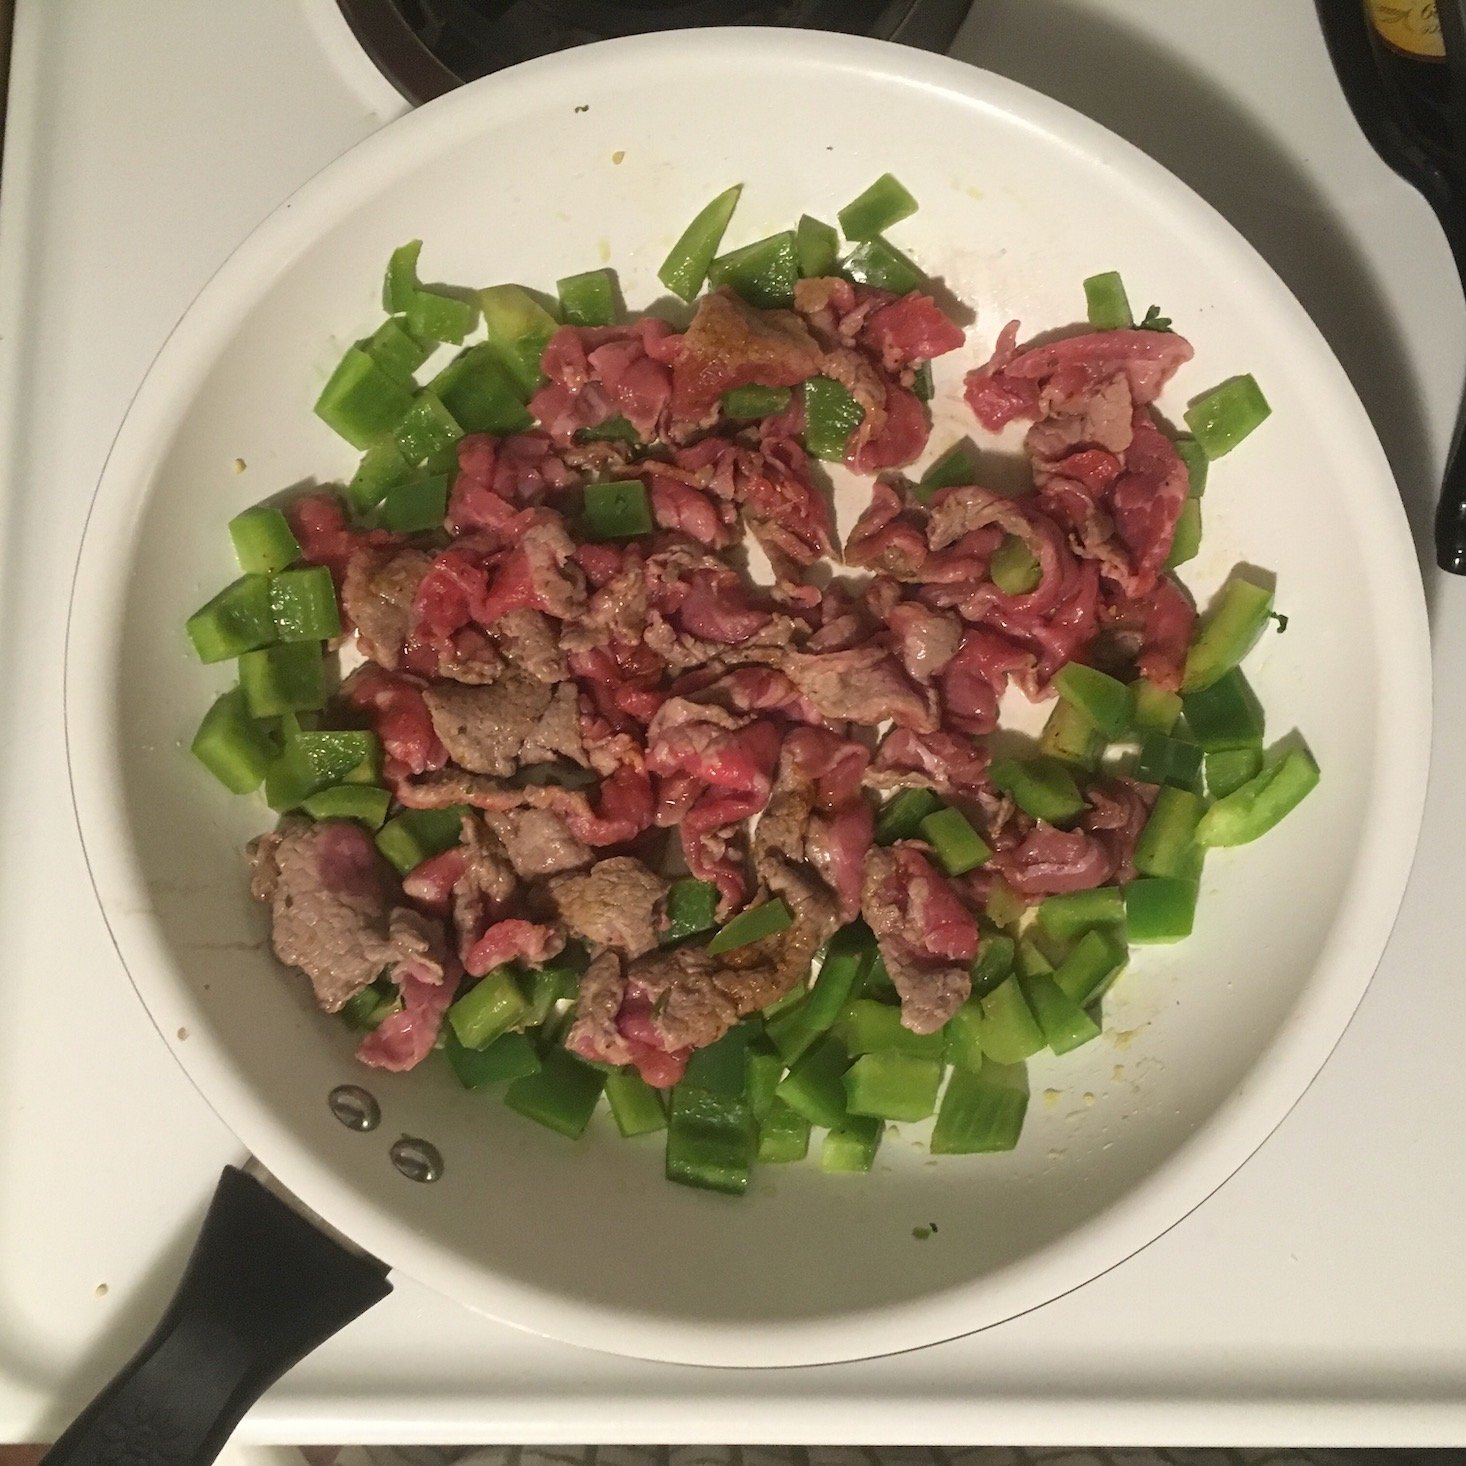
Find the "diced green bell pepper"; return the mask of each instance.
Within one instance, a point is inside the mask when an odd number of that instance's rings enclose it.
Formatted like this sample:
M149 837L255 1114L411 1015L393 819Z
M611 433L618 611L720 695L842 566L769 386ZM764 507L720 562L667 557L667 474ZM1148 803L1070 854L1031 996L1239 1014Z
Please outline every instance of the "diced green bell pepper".
M934 1114L943 1071L942 1055L943 1045L939 1034L928 1035L936 1041L937 1058L921 1058L892 1048L868 1053L857 1058L843 1077L846 1093L846 1106L850 1114L904 1122L916 1122Z
M1054 1054L1061 1055L1098 1037L1102 1029L1085 1010L1060 988L1055 977L1045 974L1038 974L1021 980L1024 994L1043 1034L1046 1044Z
M918 210L917 200L890 172L882 175L846 206L838 211L840 227L846 238L852 240L868 240L883 233L886 229L912 215Z
M929 403L935 395L935 387L931 363L928 359L915 365L912 376L911 390L920 401Z
M1141 782L1194 791L1199 789L1203 750L1195 744L1160 733L1147 733L1143 736L1133 776Z
M933 1155L989 1153L1014 1150L1021 1135L1029 1097L1026 1067L1020 1063L1007 1064L989 1057L978 1070L953 1069L932 1132L929 1149Z
M770 387L753 384L731 389L723 394L721 401L724 414L733 420L748 421L759 419L783 411L788 405L792 397L791 389L784 387Z
M388 487L379 512L380 523L387 529L403 534L418 533L441 528L446 518L449 489L448 478L442 474L413 479Z
M528 1005L512 967L505 966L494 969L482 977L447 1009L446 1019L456 1036L466 1048L481 1049L520 1022L527 1013Z
M820 1163L822 1172L833 1174L862 1174L871 1171L884 1131L884 1124L880 1119L852 1115L840 1126L830 1131L822 1142Z
M340 784L326 787L304 798L301 805L312 818L321 821L333 819L351 819L374 831L379 829L385 820L391 801L390 790L365 784Z
M1098 888L1048 896L1039 904L1037 915L1038 924L1047 934L1064 941L1074 939L1095 928L1122 923L1126 917L1123 894L1119 887L1103 886Z
M1001 879L991 881L985 905L985 912L989 920L999 927L1013 928L1021 921L1027 910L1027 904Z
M1204 494L1207 480L1209 460L1199 444L1194 438L1182 435L1175 440L1174 446L1178 455L1187 468L1188 476L1188 498L1198 501Z
M411 468L393 440L387 437L366 451L355 474L345 488L346 497L359 513L372 509L381 501L389 487L405 481L411 474Z
M566 324L582 327L607 327L615 322L617 293L614 273L608 268L598 268L560 279L556 287L563 319Z
M745 1096L755 1120L761 1120L775 1102L775 1093L785 1071L785 1065L778 1051L764 1034L757 1034L748 1045L745 1069Z
M229 531L239 566L246 575L273 575L289 566L300 556L300 546L282 510L272 506L260 505L243 511L229 521Z
M1167 570L1176 569L1194 559L1199 551L1202 534L1202 521L1200 501L1192 498L1186 500L1179 513L1174 531L1172 545L1164 565Z
M688 1062L683 1082L712 1094L737 1098L746 1096L747 1090L749 1053L755 1030L752 1024L740 1022L715 1042L694 1052Z
M406 874L426 860L451 848L460 842L462 818L469 811L467 806L457 805L441 809L406 810L389 820L375 838L378 848L400 874Z
M1056 700L1040 735L1040 747L1046 755L1088 771L1096 770L1105 747L1105 739L1086 714L1063 697Z
M849 1063L849 1055L837 1039L825 1036L791 1066L790 1071L776 1089L776 1096L811 1123L827 1128L836 1128L847 1118L843 1074Z
M395 985L385 978L379 978L355 994L339 1009L339 1016L347 1026L358 1031L367 1032L376 1029L388 1015L401 1009L403 997Z
M1083 935L1053 973L1053 981L1070 1000L1081 1007L1087 1007L1101 997L1123 970L1128 960L1128 951L1124 940L1112 929L1093 929Z
M405 313L418 289L417 263L422 245L422 240L412 240L394 250L389 259L384 276L382 296L383 309L393 315Z
M796 252L801 276L808 278L828 277L834 273L838 257L839 237L833 226L806 214L801 216L795 232Z
M1133 328L1134 317L1121 276L1117 271L1108 271L1086 278L1083 282L1089 324L1098 330Z
M940 799L932 790L914 787L901 790L892 795L882 807L876 818L874 832L875 843L883 846L891 844L898 840L915 838L919 833L922 820L943 807Z
M489 342L480 342L468 348L445 367L431 382L428 387L463 433L487 433L504 436L524 431L535 421L522 401L520 381L510 374L499 351Z
M967 445L959 441L937 458L924 473L914 492L923 503L929 503L935 493L944 488L977 483L979 469Z
M1273 591L1234 574L1223 587L1217 598L1202 617L1187 657L1182 685L1183 694L1208 687L1241 662L1262 635L1273 607Z
M701 209L684 231L658 270L658 278L666 288L685 301L691 302L700 291L738 201L742 184L726 189Z
M454 344L461 343L477 324L478 310L476 303L442 291L420 286L408 306L406 313L407 328L418 339Z
M191 743L191 752L234 794L248 794L259 787L274 753L267 732L249 715L242 689L235 687L217 699L204 717Z
M1317 786L1320 776L1318 765L1307 748L1295 747L1264 767L1262 772L1216 803L1202 817L1196 829L1196 841L1203 847L1234 846L1250 842L1273 828Z
M639 432L624 416L617 414L596 425L578 430L576 436L578 441L588 442L601 441L621 441L633 446L640 444L642 440Z
M849 1055L861 1055L879 1052L897 1052L919 1058L941 1058L945 1042L940 1033L918 1034L903 1026L899 1007L865 998L854 998L845 1008L833 1030Z
M1027 543L1018 535L1006 535L989 561L989 574L994 584L1007 596L1020 596L1030 594L1037 586L1041 578L1041 568Z
M1045 1040L1020 987L1019 976L1015 973L978 1001L982 1017L979 1027L979 1042L984 1055L1000 1063L1012 1064L1027 1058L1045 1047Z
M1182 701L1180 695L1161 688L1142 677L1130 684L1133 702L1133 718L1135 730L1157 732L1169 735L1173 731L1182 711Z
M923 818L919 826L922 837L930 846L941 868L950 876L961 875L986 862L992 855L991 847L979 835L965 815L956 809L943 808Z
M361 349L373 358L387 374L408 386L415 386L413 375L431 353L431 347L423 343L407 326L404 317L389 317L370 337L360 343Z
M1053 680L1060 696L1082 710L1110 741L1122 737L1131 726L1134 712L1132 693L1127 685L1099 670L1077 662L1069 662L1056 673Z
M710 1094L684 1082L672 1091L664 1170L668 1181L736 1196L746 1191L757 1147L757 1128L745 1099Z
M326 698L325 668L321 644L313 642L296 642L269 646L245 653L238 658L239 678L251 714L256 717L270 717L293 711L308 711L323 708Z
M1260 773L1264 762L1262 745L1260 741L1249 746L1225 749L1207 753L1205 757L1206 792L1212 800L1220 800L1236 790Z
M425 388L418 393L411 407L398 424L393 434L397 447L408 463L417 466L441 451L453 447L463 435L463 429L433 392Z
M580 943L571 941L559 954L541 966L520 975L521 990L525 992L529 1006L523 1021L523 1028L537 1028L548 1020L558 1002L575 994L581 977L589 964L589 955Z
M969 971L973 995L979 998L994 988L1011 973L1015 955L1015 941L1004 933L982 930L979 951Z
M383 435L393 431L412 406L413 393L411 388L388 373L369 355L358 346L347 351L327 382L314 406L315 415L359 450L364 450Z
M247 573L233 582L187 619L185 629L199 659L207 664L222 661L269 645L277 639L269 598L269 576Z
M1010 795L1025 812L1053 824L1061 824L1076 817L1088 807L1071 774L1061 763L1049 758L1025 760L1003 759L994 761L989 770L992 783L1000 790Z
M1184 413L1184 420L1208 459L1215 460L1233 449L1270 415L1271 409L1254 378L1248 373L1230 379L1194 400Z
M854 994L858 993L877 956L874 938L863 922L856 922L837 931L828 944L817 976L806 998L769 1022L769 1034L785 1064L793 1064L811 1044L836 1023Z
M851 435L864 419L864 410L842 384L824 376L816 376L805 382L802 387L805 411L805 447L812 456L827 462L844 462Z
M624 539L650 533L655 526L645 485L640 480L625 480L601 484L589 484L584 491L583 527L587 537L597 541Z
M1171 943L1189 936L1193 927L1198 891L1197 882L1165 877L1142 877L1130 882L1124 889L1129 940L1136 944Z
M621 1069L606 1075L605 1092L613 1118L622 1136L629 1138L665 1130L668 1122L662 1093L648 1084L634 1069Z
M709 942L706 951L714 955L751 944L788 929L792 924L792 918L783 900L776 898L740 912L725 923Z
M464 1047L451 1027L446 1030L445 1052L460 1083L467 1089L477 1089L493 1083L512 1081L538 1073L541 1068L540 1055L531 1039L522 1032L505 1032L482 1048Z
M540 1056L540 1071L514 1080L505 1092L505 1103L517 1112L571 1139L582 1135L602 1094L606 1075L560 1048L551 1047Z
M715 258L707 269L707 281L710 287L731 286L741 298L757 308L786 308L792 305L799 271L795 237L793 230L787 230Z
M1196 853L1195 834L1205 808L1203 800L1194 791L1163 786L1158 793L1150 814L1136 845L1134 864L1139 873L1150 876L1185 878L1195 869Z
M854 282L886 290L898 295L905 295L925 284L925 278L918 266L908 257L878 234L860 244L844 261L844 272Z
M756 1158L760 1163L785 1164L803 1160L808 1152L811 1126L809 1121L776 1098L758 1122L758 1144Z
M317 731L293 730L287 734L282 751L269 765L265 778L265 797L271 808L282 812L302 806L307 798L334 785L348 782L363 789L369 787L360 776L374 778L380 765L380 744L375 734L362 730Z
M553 316L521 286L503 283L480 291L479 298L489 345L525 399L535 392L543 379L541 360L546 346L559 325Z
M1021 976L1030 976L1036 973L1052 973L1055 968L1035 939L1035 934L1042 929L1034 927L1029 929L1029 933L1019 938L1015 945L1014 970Z
M1265 732L1265 718L1262 706L1240 669L1234 667L1207 687L1182 695L1188 730L1197 743L1208 753L1231 749L1247 748L1261 743Z
M317 565L282 571L272 577L269 585L270 607L278 638L280 642L327 641L340 635L342 629L335 589L330 572L326 567Z
M716 910L719 898L719 890L713 883L689 877L673 882L669 889L665 904L665 926L660 938L662 944L672 944L711 929L716 925Z

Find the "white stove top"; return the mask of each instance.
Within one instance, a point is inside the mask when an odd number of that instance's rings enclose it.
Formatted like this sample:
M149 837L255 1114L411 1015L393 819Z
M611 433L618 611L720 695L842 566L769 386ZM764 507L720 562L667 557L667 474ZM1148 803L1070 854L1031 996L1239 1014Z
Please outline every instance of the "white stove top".
M240 1152L158 1042L116 962L91 897L69 811L61 723L62 622L82 521L109 442L149 359L201 284L256 222L315 171L404 108L356 49L330 0L18 2L0 218L0 688L0 745L21 752L0 767L0 1013L0 1439L50 1439L146 1334L176 1280L219 1168ZM1466 585L1427 574L1436 645L1438 754L1420 855L1394 938L1360 1011L1321 1077L1258 1155L1200 1209L1137 1257L1064 1299L966 1340L867 1364L772 1372L691 1370L595 1356L498 1327L401 1279L393 1296L297 1367L247 1417L240 1434L251 1441L648 1441L1441 1444L1466 1441L1466 1295L1459 1220L1466 1211L1466 1136L1456 1095L1462 986L1456 930L1466 774L1452 735L1466 724ZM1349 370L1389 452L1422 544L1466 369L1466 320L1448 253L1426 205L1367 149L1338 91L1306 0L978 0L954 53L1065 99L1147 149L1232 218L1300 296Z

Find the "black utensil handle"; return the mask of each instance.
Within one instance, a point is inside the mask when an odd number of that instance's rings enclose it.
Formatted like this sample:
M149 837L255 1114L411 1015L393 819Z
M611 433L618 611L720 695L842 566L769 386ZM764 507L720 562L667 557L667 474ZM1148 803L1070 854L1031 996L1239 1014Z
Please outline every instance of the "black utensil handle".
M291 1365L391 1291L385 1266L335 1242L240 1169L225 1167L183 1277L160 1323L134 1358L73 1423L43 1459L48 1466L176 1466L213 1461L249 1405Z

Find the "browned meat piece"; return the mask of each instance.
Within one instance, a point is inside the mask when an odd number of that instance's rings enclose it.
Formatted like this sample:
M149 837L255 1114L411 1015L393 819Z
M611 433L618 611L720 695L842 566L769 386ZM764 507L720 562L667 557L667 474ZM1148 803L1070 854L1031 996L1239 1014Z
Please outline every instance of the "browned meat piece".
M834 721L854 721L874 725L888 719L921 732L934 731L939 724L932 700L911 683L889 650L872 642L843 651L815 654L788 652L776 663L821 715Z
M342 583L341 600L346 617L357 627L358 641L365 655L390 670L397 667L409 629L412 604L420 583L432 563L432 557L417 549L364 544L350 556Z
M520 608L500 616L492 628L498 651L504 659L538 681L552 683L563 681L568 675L557 628L546 615L527 608Z
M632 1049L617 1027L617 1020L625 995L626 987L620 954L607 949L595 957L580 981L573 1022L566 1035L565 1045L570 1051L601 1062L622 1065L632 1062Z
M551 694L549 687L516 668L509 668L489 685L436 684L423 693L437 734L454 762L471 772L506 777L515 771L517 758L526 738L549 706Z
M578 689L573 682L565 681L556 685L549 704L544 713L525 738L519 757L524 764L548 763L563 757L585 768L589 762L580 731L580 705Z
M453 885L452 902L455 928L461 945L474 941L507 906L517 888L516 874L503 844L484 818L476 813L464 815L462 823L464 866Z
M658 945L658 928L669 883L633 857L619 856L601 860L584 873L559 876L549 884L551 900L568 930L596 948L613 947L633 959L653 950Z
M246 848L252 865L251 894L271 907L273 949L280 960L309 976L318 1007L334 1013L385 969L410 960L418 980L442 981L441 934L417 912L392 904L390 879L371 839L359 825L345 821L312 822L287 817L276 831L259 837Z
M527 807L488 813L483 818L500 838L516 873L523 880L540 879L588 865L593 858L593 851L571 833L563 817L553 810Z

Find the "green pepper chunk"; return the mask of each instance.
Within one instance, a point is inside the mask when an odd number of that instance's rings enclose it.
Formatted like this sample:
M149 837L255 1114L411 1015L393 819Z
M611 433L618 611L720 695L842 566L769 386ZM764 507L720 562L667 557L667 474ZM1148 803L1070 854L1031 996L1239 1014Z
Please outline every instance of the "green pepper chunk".
M811 1129L810 1123L781 1100L775 1099L769 1110L758 1120L758 1144L756 1158L760 1163L786 1164L802 1160L807 1156Z
M1164 565L1167 570L1175 569L1195 558L1199 551L1202 533L1202 522L1200 501L1189 497L1182 506L1174 529L1172 545Z
M442 528L446 516L449 493L448 478L442 474L396 484L387 489L379 514L383 526L397 533L417 533Z
M560 279L556 286L562 317L566 324L582 327L603 327L613 325L616 315L616 288L614 272L605 268L598 268Z
M420 339L453 344L461 343L477 323L478 308L474 303L438 290L419 288L408 307L406 315L408 329Z
M1019 536L1008 534L991 556L989 572L994 584L1007 595L1020 596L1030 594L1037 586L1041 578L1041 567L1027 543Z
M921 834L930 846L943 870L950 876L961 875L986 862L992 856L992 850L960 811L945 807L925 817L920 824Z
M685 301L692 301L702 288L708 269L716 254L741 192L741 183L726 190L701 209L684 231L658 270L658 278L666 288Z
M1134 728L1141 731L1152 731L1168 734L1172 732L1182 711L1182 701L1179 695L1161 688L1142 677L1130 684L1132 696Z
M546 345L559 326L554 317L522 287L514 284L501 284L478 292L486 331L487 343L526 400L535 392L543 379L541 361Z
M521 399L521 386L506 367L499 351L489 342L481 342L467 349L446 366L428 387L463 433L487 433L504 436L524 431L535 421Z
M776 898L740 912L723 925L707 945L707 952L714 955L754 943L788 929L792 924L792 918L783 900Z
M1231 451L1270 415L1271 409L1254 378L1248 373L1230 379L1194 400L1184 413L1184 420L1209 461L1214 460Z
M1062 824L1083 812L1088 806L1069 771L1054 759L1039 758L1026 761L1003 759L995 761L990 768L990 778L997 788L1010 795L1025 812L1054 824Z
M398 448L408 463L417 466L442 451L453 447L463 435L463 429L431 390L424 389L418 393L412 406L399 423L393 435Z
M781 387L770 387L754 384L731 389L723 394L721 400L724 413L730 418L742 421L755 420L783 411L788 405L792 397L792 389Z
M925 472L915 489L916 496L922 503L929 503L936 492L943 488L977 483L978 467L966 443L958 442L937 458Z
M483 976L447 1009L446 1020L458 1039L466 1048L481 1049L521 1021L527 1012L528 1004L518 984L513 967L506 966L495 969Z
M624 539L650 533L654 526L650 503L645 486L640 480L627 480L601 484L588 485L584 491L583 527L588 538L598 541Z
M383 283L382 308L390 314L401 314L406 312L418 289L417 264L422 245L422 240L412 240L394 250L387 265Z
M935 387L930 360L919 362L914 368L911 390L919 400L930 403L935 394Z
M271 613L280 642L327 641L339 636L342 629L335 591L329 570L324 566L309 566L299 569L282 571L271 578L269 588Z
M534 1044L524 1033L512 1031L504 1033L481 1050L463 1046L450 1026L446 1031L445 1053L459 1081L465 1089L478 1089L492 1083L511 1081L538 1073L541 1068L540 1056Z
M868 240L881 234L888 228L916 213L919 207L915 197L889 172L882 175L846 206L838 211L840 227L846 238L852 240Z
M806 214L801 216L795 231L796 252L801 276L808 278L829 277L834 271L838 259L839 237L833 226Z
M878 234L861 244L847 257L843 270L852 281L904 295L923 286L926 278L914 262Z
M1206 805L1194 791L1163 786L1158 793L1150 815L1137 843L1134 859L1136 870L1148 876L1184 877L1192 871L1195 860L1195 833Z
M745 1099L711 1094L685 1082L673 1089L665 1155L665 1173L668 1181L736 1196L746 1192L758 1141L755 1121Z
M844 462L851 435L864 419L864 410L844 386L830 378L817 375L802 384L806 422L804 435L806 449L813 457L830 462Z
M980 998L993 989L1012 972L1016 948L1013 939L1005 934L983 930L978 954L971 966L969 972L973 996Z
M322 647L316 642L296 642L269 646L243 654L238 658L239 677L250 712L254 717L271 717L294 711L309 711L323 708L326 698L326 681Z
M390 317L368 338L360 343L362 350L372 357L387 374L408 386L414 386L413 374L432 351L407 327L403 318Z
M697 1050L690 1057L682 1082L708 1093L733 1098L745 1096L747 1091L750 1046L754 1036L753 1024L741 1023L731 1029L711 1045Z
M596 425L577 430L577 441L620 441L635 446L641 443L641 436L637 429L622 415L616 414Z
M896 1052L916 1058L942 1058L944 1041L940 1033L918 1034L903 1026L899 1007L867 998L856 998L847 1005L833 1030L849 1054L860 1055L881 1052Z
M1200 746L1159 733L1148 733L1143 736L1133 776L1142 782L1189 790L1198 790L1203 754Z
M282 752L270 764L265 777L265 796L271 808L282 812L302 806L307 799L332 785L345 782L361 785L360 772L374 777L380 762L380 744L374 733L355 730L331 731L302 731L297 729L287 734Z
M505 1103L520 1114L570 1139L577 1139L583 1134L603 1091L605 1075L561 1048L550 1048L541 1055L539 1071L514 1080L505 1092Z
M1172 943L1189 936L1192 932L1199 887L1194 881L1165 877L1143 877L1132 881L1124 888L1129 940L1136 944Z
M1273 591L1233 574L1202 618L1187 657L1182 684L1182 695L1208 687L1233 667L1239 664L1256 643L1267 625L1273 606Z
M388 980L380 978L352 996L339 1010L339 1016L349 1027L358 1031L373 1031L390 1014L400 1010L403 1005L400 991Z
M192 754L230 791L237 794L247 794L258 788L264 777L273 753L269 738L262 727L249 714L242 689L235 687L217 699L204 717L190 745Z
M405 875L426 860L451 848L461 841L462 816L470 812L468 806L457 805L441 809L405 810L387 822L375 838L378 848L400 874Z
M269 579L266 575L247 574L232 583L187 619L185 629L199 659L207 664L222 661L269 645L278 639L270 606Z
M977 1070L953 1069L930 1139L930 1152L935 1155L1005 1152L1015 1148L1021 1135L1029 1098L1026 1068L1022 1063L1009 1064L989 1058Z
M278 508L262 505L245 510L229 521L228 527L240 570L251 575L272 575L288 567L299 557L300 547L286 517Z
M859 992L877 957L874 937L862 921L839 929L830 940L817 977L805 998L769 1021L768 1032L785 1064L792 1064L824 1033L842 1018L853 994Z
M1233 846L1251 842L1273 828L1317 786L1320 776L1318 765L1308 750L1295 746L1265 768L1261 773L1213 805L1202 817L1197 827L1196 840L1202 847Z
M412 469L393 440L387 437L366 451L355 474L346 486L345 495L354 508L362 512L372 509L382 500L388 488L404 481L411 475Z
M1018 1063L1045 1047L1045 1040L1020 986L1020 975L1015 973L979 1000L981 1019L978 1029L978 1041L983 1054L1001 1064Z
M351 347L345 354L323 389L314 406L315 413L325 423L359 450L365 450L382 435L393 431L413 404L412 389L389 374L370 356L358 347Z
M822 1142L820 1161L821 1170L828 1174L865 1174L871 1170L884 1133L884 1122L878 1118L852 1115L842 1125L830 1131Z
M1014 970L1021 976L1031 976L1037 973L1052 973L1054 969L1053 965L1034 939L1033 935L1025 935L1018 940L1015 946Z
M348 783L326 787L304 798L301 805L312 818L321 821L333 819L351 819L374 831L380 829L386 817L391 801L391 793L386 789L369 785Z
M788 308L793 304L794 288L800 275L794 232L787 230L717 257L708 265L707 280L710 287L730 285L740 297L757 308Z
M1207 687L1183 694L1182 700L1189 731L1197 743L1208 753L1239 748L1247 748L1261 743L1265 730L1265 718L1262 706L1240 669L1234 667Z
M672 944L711 929L716 925L716 911L719 898L718 888L710 882L690 877L672 882L665 904L665 926L660 937L662 944Z
M875 820L874 839L876 844L886 846L898 840L915 838L920 830L921 822L932 813L942 808L942 800L932 791L926 788L915 787L897 791L882 807Z
M1117 271L1108 271L1086 278L1083 282L1089 324L1097 330L1124 329L1134 327L1134 317L1121 276Z
M666 1129L668 1122L662 1094L650 1085L633 1069L622 1069L606 1075L604 1088L612 1116L623 1138L632 1138Z
M1098 669L1076 662L1069 662L1056 673L1053 680L1060 696L1082 710L1096 727L1110 739L1120 738L1131 727L1133 716L1133 697L1128 686Z
M1053 981L1070 1000L1081 1007L1087 1007L1101 997L1123 970L1128 960L1128 951L1124 940L1112 929L1093 929L1083 935L1053 973Z
M837 1128L847 1117L843 1075L850 1062L848 1053L837 1039L827 1036L796 1061L776 1090L776 1096L812 1124L831 1129Z
M1037 974L1021 980L1023 991L1049 1049L1056 1055L1064 1054L1098 1037L1101 1031L1100 1027L1079 1004L1072 1000L1059 986L1055 977L1045 974Z
M1076 938L1093 929L1123 922L1125 918L1124 898L1120 887L1104 886L1096 888L1049 896L1040 903L1037 915L1038 924L1044 932L1060 940Z
M1224 749L1207 753L1205 757L1206 786L1208 795L1216 801L1230 794L1260 773L1264 761L1261 741L1248 746Z
M1209 461L1201 446L1194 438L1183 435L1175 440L1174 446L1178 455L1187 468L1188 476L1188 498L1200 499L1205 491Z
M989 920L999 927L1013 928L1021 921L1027 909L1026 904L1000 877L991 882L985 906L985 912Z
M1085 713L1072 703L1062 698L1057 699L1040 735L1040 746L1045 754L1088 771L1096 770L1105 747L1105 739Z

